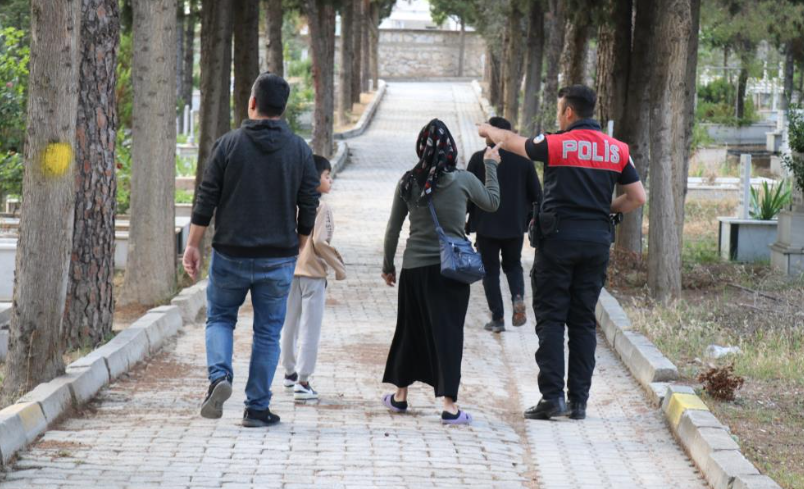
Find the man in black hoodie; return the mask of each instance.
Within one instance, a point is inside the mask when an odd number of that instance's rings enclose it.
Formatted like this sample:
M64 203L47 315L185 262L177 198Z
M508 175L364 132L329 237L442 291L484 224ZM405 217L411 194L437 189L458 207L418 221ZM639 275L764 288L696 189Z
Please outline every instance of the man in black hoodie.
M250 291L254 311L252 351L247 385L243 427L269 426L278 422L280 418L270 411L271 385L278 361L280 336L286 313L286 303L299 251L305 244L314 226L319 197L316 190L319 180L311 150L304 140L293 133L281 116L285 109L290 90L286 80L276 75L264 72L255 81L249 103L249 117L239 128L224 135L214 145L196 196L189 239L183 258L184 269L195 280L200 268L199 244L214 214L215 228L207 294L206 351L210 385L200 413L205 418L221 418L223 403L231 396L233 375L232 363L233 335L239 309Z
M526 306L524 302L525 287L521 257L525 233L531 218L533 204L541 201L542 190L533 162L516 154L506 151L499 151L502 162L498 170L501 200L498 210L493 213L485 212L470 204L468 208L469 218L466 231L477 233L477 244L486 272L483 284L492 319L483 329L499 333L505 330L504 303L500 287L500 273L501 263L509 285L513 309L512 322L513 326L522 326L526 321ZM472 156L466 168L481 180L485 182L484 149ZM488 124L501 129L511 130L511 122L501 117L492 117ZM487 139L487 145L491 147L495 144Z

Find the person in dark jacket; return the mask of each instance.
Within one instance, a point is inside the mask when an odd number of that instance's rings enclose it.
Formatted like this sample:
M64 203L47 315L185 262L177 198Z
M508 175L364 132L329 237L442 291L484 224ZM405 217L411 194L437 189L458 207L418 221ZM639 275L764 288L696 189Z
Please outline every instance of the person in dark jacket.
M206 351L210 385L201 409L201 416L214 419L222 417L222 405L232 394L233 370L232 366L233 336L239 309L250 291L254 311L252 352L246 391L245 410L242 425L248 427L270 426L280 419L270 411L271 385L280 353L280 336L286 313L286 304L298 255L314 227L319 198L317 191L319 179L311 150L304 140L292 132L282 117L290 91L287 81L276 75L264 72L255 81L249 103L249 117L239 128L224 135L214 145L196 196L189 239L183 258L184 269L195 280L201 267L199 246L214 214L215 228L207 294Z
M513 306L512 325L519 327L527 321L524 299L525 287L521 259L524 237L531 217L533 204L541 202L542 188L533 162L519 155L503 150L500 155L503 162L498 171L501 200L499 209L493 213L486 212L470 204L468 208L469 218L466 229L477 234L476 243L480 252L486 273L482 282L492 318L485 326L486 330L498 333L505 330L504 307L500 284L501 257L503 270L508 281ZM466 169L477 176L483 182L485 178L484 149L473 154ZM502 117L493 117L488 121L491 126L506 130L511 130L511 123ZM487 145L492 148L495 144L487 139Z

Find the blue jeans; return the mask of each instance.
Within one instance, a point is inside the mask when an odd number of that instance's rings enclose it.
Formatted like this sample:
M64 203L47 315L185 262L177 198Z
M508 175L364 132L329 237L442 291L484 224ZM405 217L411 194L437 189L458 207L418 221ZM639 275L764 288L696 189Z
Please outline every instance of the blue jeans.
M253 339L248 381L246 387L246 408L261 410L269 408L271 397L271 386L280 354L280 337L286 314L286 304L295 269L296 257L284 258L231 258L214 251L211 258L207 299L206 346L207 355L208 377L211 383L222 377L233 378L232 358L233 352L233 336L239 309L249 291L251 291L254 314L253 327Z

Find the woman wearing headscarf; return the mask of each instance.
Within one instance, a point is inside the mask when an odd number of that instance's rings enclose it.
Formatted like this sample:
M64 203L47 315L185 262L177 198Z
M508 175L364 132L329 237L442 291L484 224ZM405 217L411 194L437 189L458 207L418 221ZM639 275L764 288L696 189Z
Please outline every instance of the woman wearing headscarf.
M390 287L396 283L395 255L401 229L407 216L410 220L410 231L405 250L399 282L397 326L387 361L383 382L397 386L396 393L384 395L383 404L393 412L407 412L408 386L417 381L433 386L436 397L443 397L442 424L470 424L472 416L457 407L463 345L463 328L469 300L470 285L442 277L439 240L427 201L432 199L437 217L447 236L464 238L465 213L469 201L485 211L493 212L498 208L500 200L497 176L497 166L500 160L497 148L489 148L485 154L486 180L484 186L474 174L456 168L457 148L454 139L442 121L434 118L420 131L416 148L419 161L411 171L406 172L397 185L385 237L384 250L383 278Z

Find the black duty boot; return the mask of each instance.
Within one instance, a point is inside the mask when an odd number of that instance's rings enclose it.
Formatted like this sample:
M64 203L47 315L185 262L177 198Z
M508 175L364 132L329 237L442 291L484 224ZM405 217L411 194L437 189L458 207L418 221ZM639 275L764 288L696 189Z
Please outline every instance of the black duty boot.
M570 411L569 418L575 420L582 420L586 418L586 402L570 400L569 403L569 407Z
M232 393L232 388L231 381L226 377L221 377L210 384L207 394L202 404L201 411L201 416L210 419L217 419L222 417L222 408L225 401L228 400Z
M561 398L551 399L542 399L537 405L532 407L525 411L524 416L527 419L548 420L553 417L563 416L567 414L567 408L565 399L562 396Z
M280 416L271 413L270 409L258 410L247 408L245 408L242 422L242 426L247 427L265 427L277 424L280 420Z
M485 325L484 328L487 331L498 333L505 331L505 324L504 320L500 319L501 320L492 320Z

